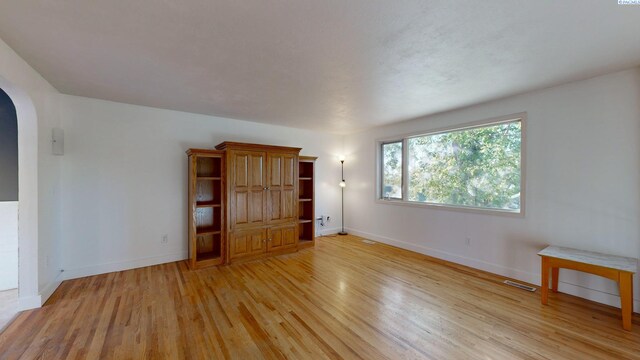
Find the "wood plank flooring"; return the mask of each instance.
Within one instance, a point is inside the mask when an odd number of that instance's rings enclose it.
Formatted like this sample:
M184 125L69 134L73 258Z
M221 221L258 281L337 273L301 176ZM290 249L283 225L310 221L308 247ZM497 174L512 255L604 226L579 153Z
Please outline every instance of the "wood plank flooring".
M0 332L4 329L7 324L13 319L18 312L18 291L19 290L15 289L0 291Z
M539 295L503 285L501 277L380 244L365 245L355 236L320 238L314 248L255 262L191 271L184 262L173 263L73 280L64 282L43 308L22 313L0 336L0 359L206 359L221 358L250 359L640 359L640 319L636 313L632 333L622 330L619 310L564 294L550 294L550 306L541 306Z

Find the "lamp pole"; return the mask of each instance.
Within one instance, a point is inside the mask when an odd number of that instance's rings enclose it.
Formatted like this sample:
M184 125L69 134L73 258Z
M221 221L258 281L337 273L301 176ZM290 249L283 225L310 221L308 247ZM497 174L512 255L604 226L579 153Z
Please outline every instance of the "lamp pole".
M347 232L345 232L344 227L344 188L346 187L346 183L344 179L344 160L341 160L341 171L342 179L340 183L342 200L341 203L342 204L341 219L342 231L337 234L341 235L347 235Z

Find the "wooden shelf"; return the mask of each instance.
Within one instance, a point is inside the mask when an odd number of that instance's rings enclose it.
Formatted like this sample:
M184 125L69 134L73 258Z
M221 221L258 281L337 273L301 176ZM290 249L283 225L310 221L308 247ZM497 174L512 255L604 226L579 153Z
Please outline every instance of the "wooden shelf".
M217 177L203 176L199 176L198 175L197 180L221 180L221 177Z
M302 239L302 238L298 240L298 249L302 249L314 247L315 241L311 239Z
M197 262L206 261L219 258L221 257L221 254L216 252L207 252L205 253L201 253L197 254Z
M196 205L199 208L215 207L213 208L221 207L221 205L220 203L206 202L197 202Z
M196 233L197 236L210 235L221 234L221 231L219 230L208 229L204 228L206 229L198 229Z
M312 199L299 199L300 202L307 202L312 201Z
M299 223L308 223L312 222L312 220L306 219L299 219Z

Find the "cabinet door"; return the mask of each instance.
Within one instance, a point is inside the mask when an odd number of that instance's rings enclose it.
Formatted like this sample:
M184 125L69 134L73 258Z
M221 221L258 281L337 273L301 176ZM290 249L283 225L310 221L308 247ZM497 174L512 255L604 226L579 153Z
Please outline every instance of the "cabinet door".
M230 151L230 158L229 174L230 184L230 225L232 229L239 229L254 226L262 225L267 221L266 194L267 187L266 182L265 161L266 155L264 152L243 151Z
M266 252L267 240L267 229L254 229L252 230L244 230L233 232L229 234L229 256L230 260L246 257L259 255Z
M269 252L293 248L297 246L296 225L291 226L275 227L270 229L268 232L267 247L267 251Z
M267 179L268 183L267 206L268 224L275 224L293 222L297 222L297 212L298 200L296 194L297 166L297 156L292 154L288 154L268 153L267 158Z

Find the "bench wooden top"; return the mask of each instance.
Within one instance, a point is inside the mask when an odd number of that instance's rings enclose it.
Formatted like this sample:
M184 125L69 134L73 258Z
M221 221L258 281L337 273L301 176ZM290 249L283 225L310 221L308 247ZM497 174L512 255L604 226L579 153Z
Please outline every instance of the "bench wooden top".
M627 272L636 273L637 269L637 259L632 258L605 254L569 248L554 246L548 246L548 247L539 252L537 255L568 260L588 264L614 269Z

